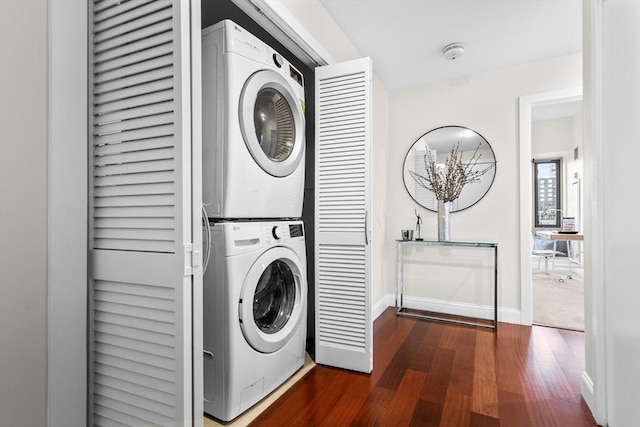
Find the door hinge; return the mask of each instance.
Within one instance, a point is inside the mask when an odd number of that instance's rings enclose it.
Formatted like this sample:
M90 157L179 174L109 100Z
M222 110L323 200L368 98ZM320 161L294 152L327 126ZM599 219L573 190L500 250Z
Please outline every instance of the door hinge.
M194 246L191 242L183 245L184 253L184 274L185 276L194 274L194 269L201 266L202 261L201 256L201 252L197 250L194 250Z

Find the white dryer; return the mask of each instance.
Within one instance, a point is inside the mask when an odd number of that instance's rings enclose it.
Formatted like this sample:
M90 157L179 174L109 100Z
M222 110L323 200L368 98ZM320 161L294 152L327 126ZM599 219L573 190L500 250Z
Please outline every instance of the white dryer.
M303 365L305 354L307 293L305 241L302 221L277 221L273 222L222 222L212 226L212 260L204 279L204 351L213 356L204 360L204 407L207 414L224 421L232 420L264 397L284 382Z
M304 190L305 158L304 82L302 74L273 49L229 19L202 30L203 126L203 200L209 217L229 219L262 218L301 218Z

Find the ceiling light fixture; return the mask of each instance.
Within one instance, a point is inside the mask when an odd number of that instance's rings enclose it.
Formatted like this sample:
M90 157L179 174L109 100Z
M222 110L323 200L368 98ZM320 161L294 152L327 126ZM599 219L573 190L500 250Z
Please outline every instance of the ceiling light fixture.
M464 45L461 43L451 43L444 48L442 52L445 59L450 60L454 60L460 58L464 53Z

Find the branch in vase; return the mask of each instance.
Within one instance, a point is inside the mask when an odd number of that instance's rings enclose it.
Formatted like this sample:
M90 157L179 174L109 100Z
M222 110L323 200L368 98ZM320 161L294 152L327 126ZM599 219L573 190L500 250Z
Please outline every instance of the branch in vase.
M469 183L477 182L481 176L488 172L494 165L493 163L481 170L474 170L478 163L482 155L478 153L480 144L476 148L468 163L462 162L463 152L459 150L459 141L452 149L450 154L444 162L444 168L439 168L430 150L428 150L424 157L425 167L426 174L424 176L412 171L408 171L412 177L419 185L428 190L433 192L437 200L441 200L445 202L456 200L460 195L465 185Z

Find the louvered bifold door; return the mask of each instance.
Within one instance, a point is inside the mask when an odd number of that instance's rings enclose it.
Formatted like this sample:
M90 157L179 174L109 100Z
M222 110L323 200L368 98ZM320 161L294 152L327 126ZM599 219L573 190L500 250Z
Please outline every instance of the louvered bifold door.
M369 373L372 369L372 325L370 301L371 215L371 62L369 58L316 68L316 138L315 205L316 213L315 236L316 276L315 282L316 308L316 363Z
M94 0L90 12L90 160L90 242L90 297L89 424L99 426L194 425L193 392L192 298L193 205L200 196L192 196L191 70L190 1Z

